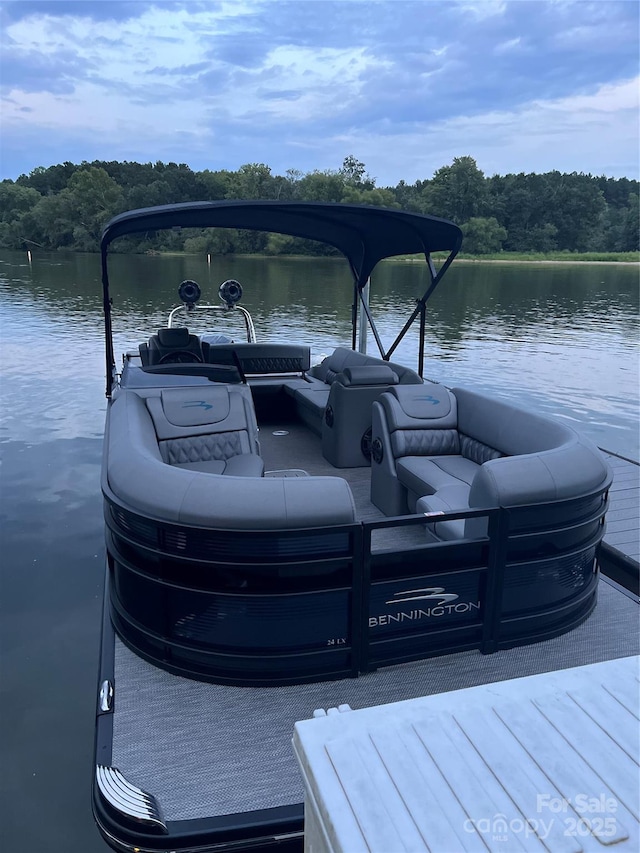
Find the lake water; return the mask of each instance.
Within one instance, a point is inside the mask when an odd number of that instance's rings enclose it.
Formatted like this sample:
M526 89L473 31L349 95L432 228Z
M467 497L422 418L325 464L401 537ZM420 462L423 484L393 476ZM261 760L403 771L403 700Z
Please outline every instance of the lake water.
M24 254L0 253L0 369L1 533L0 646L3 774L1 783L0 848L11 853L69 853L104 850L90 814L93 727L104 559L99 471L105 408L103 338L99 257L91 255L36 254L30 264ZM636 460L639 456L638 405L638 267L622 265L502 265L458 263L428 303L425 376L454 385L473 385L569 422L604 447ZM240 279L245 289L243 303L253 315L259 339L309 343L316 358L350 340L351 277L340 260L214 258L210 265L200 257L114 256L112 266L116 353L133 347L166 321L167 309L175 304L177 283L188 277L200 282L207 301L217 302L217 285L226 278ZM388 347L414 303L428 285L423 264L387 262L374 275L371 302L384 344ZM394 355L394 360L416 367L417 326ZM369 352L375 353L375 341L369 336Z

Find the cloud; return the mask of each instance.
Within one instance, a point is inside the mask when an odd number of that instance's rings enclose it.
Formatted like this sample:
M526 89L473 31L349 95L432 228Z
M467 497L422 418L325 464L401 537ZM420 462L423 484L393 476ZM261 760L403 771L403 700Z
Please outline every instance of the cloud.
M15 0L3 3L2 11L6 22L13 22L40 16L47 16L53 18L76 17L85 17L96 21L105 20L114 20L121 21L140 16L143 9L151 8L157 4L143 0L131 0L123 2L118 0L65 0Z
M379 182L396 183L385 161L385 151L394 150L398 170L408 183L430 177L439 166L449 162L456 156L471 154L487 175L527 172L563 171L638 177L638 97L640 77L616 84L606 84L590 95L580 95L549 101L533 101L514 111L489 111L480 116L460 116L423 127L416 132L398 135L391 132L358 140L352 134L341 138L341 144L346 147L358 145L358 156L367 163L370 172L379 177Z
M18 89L23 92L48 92L56 95L73 93L77 81L90 71L91 64L66 48L47 55L35 51L23 52L5 49L0 57L0 76L6 89Z
M388 183L425 177L459 153L470 153L490 171L508 162L513 170L538 171L553 159L588 164L588 171L637 169L632 111L622 96L638 68L638 5L630 2L458 2L327 0L224 0L220 2L94 2L25 2L5 4L3 35L3 169L7 177L57 159L160 159L168 153L195 168L236 168L243 162L267 162L275 170L336 168L351 151L364 160L369 171ZM20 140L28 138L37 142L27 148ZM610 140L598 150L597 138Z

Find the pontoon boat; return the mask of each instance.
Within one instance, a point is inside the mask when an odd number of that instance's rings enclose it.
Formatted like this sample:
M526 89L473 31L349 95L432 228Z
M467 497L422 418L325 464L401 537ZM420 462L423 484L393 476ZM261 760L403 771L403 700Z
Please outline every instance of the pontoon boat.
M138 210L117 216L105 227L102 244L108 407L102 480L106 528L107 573L96 747L94 813L104 837L118 850L301 849L302 809L290 743L293 722L339 694L355 708L442 689L437 675L445 666L478 667L510 648L549 643L585 622L597 605L598 564L611 472L598 449L569 426L469 388L450 388L423 378L427 302L462 245L460 228L442 219L380 208L332 204L239 201L193 203ZM252 229L323 241L343 253L353 273L352 340L314 365L309 346L260 340L236 280L221 283L219 305L202 305L199 285L182 281L179 306L116 364L112 337L107 248L118 237L176 227ZM367 298L372 271L384 258L421 253L431 281L389 349L384 346ZM412 323L420 324L416 369L392 359ZM233 314L245 323L242 341L225 336L221 321ZM193 334L191 320L211 316L209 334ZM378 352L362 352L367 327ZM447 256L437 267L434 252Z

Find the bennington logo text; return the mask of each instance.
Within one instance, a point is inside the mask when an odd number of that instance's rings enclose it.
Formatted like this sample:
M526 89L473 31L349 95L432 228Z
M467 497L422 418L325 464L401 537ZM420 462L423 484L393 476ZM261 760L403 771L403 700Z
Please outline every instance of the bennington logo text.
M417 601L425 601L434 602L433 606L411 609L395 613L369 617L369 627L383 626L406 621L411 621L454 614L460 614L480 610L480 602L459 602L459 594L446 593L442 587L434 587L403 591L394 594L394 598L385 602L388 605Z

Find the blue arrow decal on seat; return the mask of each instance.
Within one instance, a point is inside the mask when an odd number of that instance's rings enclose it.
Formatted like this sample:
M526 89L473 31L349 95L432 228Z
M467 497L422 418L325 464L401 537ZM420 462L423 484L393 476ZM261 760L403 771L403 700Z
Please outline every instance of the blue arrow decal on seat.
M209 404L204 401L191 401L189 402L183 403L182 408L198 407L202 407L206 410L213 408L212 404Z

